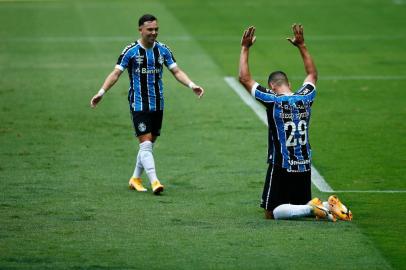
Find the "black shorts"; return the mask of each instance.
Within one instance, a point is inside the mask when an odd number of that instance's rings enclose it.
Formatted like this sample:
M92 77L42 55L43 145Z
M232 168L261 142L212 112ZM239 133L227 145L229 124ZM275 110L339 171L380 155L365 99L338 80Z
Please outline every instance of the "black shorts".
M301 172L289 172L280 166L276 165L270 163L265 181L260 207L272 212L278 205L290 203L288 204L302 205L308 203L311 199L311 171Z
M130 112L132 120L135 133L137 137L142 135L150 133L155 136L159 136L162 125L163 115L163 111L140 112L136 112L132 111Z

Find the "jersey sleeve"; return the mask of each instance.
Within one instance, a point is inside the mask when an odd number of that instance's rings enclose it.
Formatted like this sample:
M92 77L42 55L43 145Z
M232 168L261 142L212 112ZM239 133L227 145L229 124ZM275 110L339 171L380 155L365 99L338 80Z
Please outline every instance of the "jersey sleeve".
M131 58L131 54L132 50L131 50L135 45L135 43L129 45L125 48L124 49L118 58L117 62L115 67L123 71L128 67L129 62Z
M276 94L271 90L264 87L255 82L251 90L251 94L255 99L264 104L264 105L268 103L275 102L276 98Z
M307 100L312 101L313 101L316 95L316 87L313 83L309 82L304 82L303 86L295 93L298 95L305 96Z
M165 66L169 69L172 69L177 66L177 64L172 52L169 47L168 47L165 45L162 46L165 48L164 58L164 62Z

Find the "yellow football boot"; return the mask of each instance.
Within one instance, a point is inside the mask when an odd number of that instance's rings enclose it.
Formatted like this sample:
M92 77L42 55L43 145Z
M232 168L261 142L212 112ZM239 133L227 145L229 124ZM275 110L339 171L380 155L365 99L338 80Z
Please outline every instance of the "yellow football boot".
M141 178L131 177L129 181L129 189L138 191L139 192L146 192L147 190L142 184L142 180Z
M328 209L324 207L322 201L318 198L316 197L307 203L307 205L311 206L313 210L313 214L315 215L316 219L326 219L335 223L336 219Z
M159 195L162 191L163 193L164 187L160 182L159 180L155 180L151 185L153 193L156 195Z
M352 220L353 216L351 211L343 204L341 202L336 195L331 195L328 199L329 209L335 217L341 220L350 221Z

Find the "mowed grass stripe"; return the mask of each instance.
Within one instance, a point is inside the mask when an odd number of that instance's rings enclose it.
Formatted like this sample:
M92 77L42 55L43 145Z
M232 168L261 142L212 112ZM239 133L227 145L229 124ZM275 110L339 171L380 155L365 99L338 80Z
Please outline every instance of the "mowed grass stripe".
M91 42L95 41L102 42L125 42L133 38L133 36L110 36L41 36L33 37L33 36L2 38L1 43L12 42L35 42L33 43L42 42L56 43L63 42ZM320 41L349 41L360 42L365 41L365 42L385 40L391 41L396 40L402 40L406 39L406 35L381 36L383 35L355 35L351 36L345 35L328 35L324 36L307 36L306 38L309 42ZM169 41L181 41L185 42L204 41L238 41L242 38L239 36L234 36L224 35L220 36L210 35L200 35L191 39L191 37L187 35L168 35L162 34L159 38ZM261 38L262 41L284 41L283 38L276 36L266 36Z
M0 66L0 70L7 69L14 69L18 70L31 69L73 69L71 68L80 69L103 69L109 67L111 67L111 63L107 62L103 63L79 63L75 62L71 63L28 63L10 63L4 66ZM348 75L349 76L341 75L325 75L324 77L319 79L319 81L397 81L395 80L402 81L406 80L406 75ZM291 76L291 81L301 81L304 79L302 77L295 75ZM259 75L254 77L260 77Z

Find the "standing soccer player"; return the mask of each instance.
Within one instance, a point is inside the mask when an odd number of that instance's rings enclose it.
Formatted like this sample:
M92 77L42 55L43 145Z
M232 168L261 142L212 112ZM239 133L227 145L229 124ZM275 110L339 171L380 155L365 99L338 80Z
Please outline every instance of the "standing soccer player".
M149 14L144 14L138 21L140 37L137 41L125 47L118 59L117 64L114 69L107 77L98 93L91 99L90 104L93 109L100 102L104 95L118 80L125 69L128 70L130 85L128 95L129 106L133 124L139 143L139 150L133 175L129 181L129 187L140 192L144 192L148 190L142 185L141 174L145 171L150 181L153 193L157 195L163 191L164 187L160 182L156 174L155 164L153 154L153 145L160 133L162 124L164 105L163 84L162 80L163 66L165 65L179 82L188 87L200 98L204 93L204 89L191 81L185 72L179 68L171 51L166 45L157 41L158 31L159 30L157 18Z
M269 165L262 196L261 207L265 209L265 218L287 219L313 215L319 218L325 218L333 221L337 218L348 220L352 218L351 212L340 202L336 196L330 196L329 201L324 203L317 198L311 199L311 150L309 142L308 130L311 113L311 109L316 93L317 72L316 67L305 45L302 26L294 24L292 28L294 37L288 39L299 51L304 63L306 74L303 84L296 92L292 92L291 85L286 74L281 71L272 72L268 79L268 88L262 86L253 80L250 74L248 62L249 50L255 41L255 30L253 26L245 30L241 42L242 47L240 56L239 71L239 81L252 96L266 107L268 120L268 161ZM345 210L345 215L340 212Z

